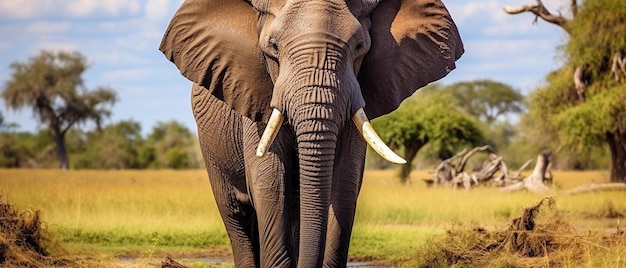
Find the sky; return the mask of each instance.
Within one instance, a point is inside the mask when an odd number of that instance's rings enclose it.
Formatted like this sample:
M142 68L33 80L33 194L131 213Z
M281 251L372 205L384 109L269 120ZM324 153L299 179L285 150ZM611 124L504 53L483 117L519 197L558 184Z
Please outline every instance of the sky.
M25 62L43 50L62 51L80 51L88 60L90 67L83 75L86 88L93 89L103 86L110 87L117 92L119 100L112 108L112 116L103 123L108 124L126 120L134 120L141 124L143 133L149 133L157 123L176 120L196 132L196 126L191 112L190 97L191 82L181 76L173 64L168 61L158 49L161 38L172 16L183 1L181 0L0 0L0 88L11 78L10 64L14 62ZM533 14L508 15L502 11L503 7L535 4L534 0L443 0L458 27L465 46L465 54L457 63L457 69L438 82L444 84L481 79L489 79L505 83L520 91L525 95L544 83L545 74L561 66L557 47L565 43L567 37L561 28L540 20L535 24ZM41 128L29 108L18 111L8 110L4 102L0 101L0 112L4 115L5 121L19 124L18 131L35 131ZM552 13L561 12L567 17L567 0L551 0L544 3Z

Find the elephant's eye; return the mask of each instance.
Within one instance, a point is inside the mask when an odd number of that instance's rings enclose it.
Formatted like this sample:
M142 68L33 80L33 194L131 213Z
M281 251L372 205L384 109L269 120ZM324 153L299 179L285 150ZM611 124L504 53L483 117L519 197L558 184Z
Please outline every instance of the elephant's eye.
M270 37L268 41L268 45L269 51L268 51L271 55L272 56L277 57L278 55L279 48L277 42L276 38L274 37Z
M356 50L360 50L364 47L363 43L358 43L356 46Z

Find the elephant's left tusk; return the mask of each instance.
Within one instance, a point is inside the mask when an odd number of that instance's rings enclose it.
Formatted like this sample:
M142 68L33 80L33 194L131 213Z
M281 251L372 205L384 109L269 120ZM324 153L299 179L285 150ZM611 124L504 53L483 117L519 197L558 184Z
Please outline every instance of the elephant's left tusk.
M361 107L353 116L353 120L357 127L368 144L382 157L388 161L392 163L399 164L407 164L406 160L399 156L388 147L382 140L375 131L371 125L365 113Z
M282 113L278 110L274 108L270 117L270 118L258 145L256 155L260 157L264 156L268 149L271 145L277 134L283 121L283 117Z

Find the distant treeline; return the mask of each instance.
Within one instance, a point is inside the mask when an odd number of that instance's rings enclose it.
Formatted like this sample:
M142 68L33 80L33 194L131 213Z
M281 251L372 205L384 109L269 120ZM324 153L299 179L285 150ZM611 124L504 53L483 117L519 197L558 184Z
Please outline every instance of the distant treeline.
M139 123L131 120L127 120L89 131L73 128L66 133L65 140L70 161L70 168L77 169L181 169L202 168L203 162L195 134L177 121L160 122L144 137L141 133L141 127ZM59 162L54 141L46 128L35 133L13 131L15 126L5 125L0 130L0 168L59 168Z

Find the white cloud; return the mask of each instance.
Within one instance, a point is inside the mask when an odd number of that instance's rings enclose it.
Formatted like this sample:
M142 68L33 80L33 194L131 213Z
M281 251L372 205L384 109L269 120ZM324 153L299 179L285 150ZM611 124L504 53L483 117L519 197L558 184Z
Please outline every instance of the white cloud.
M121 48L100 49L95 52L88 55L89 59L94 62L98 64L120 65L120 66L132 64L138 64L142 63L145 59L135 54ZM107 46L104 44L103 48Z
M164 18L168 13L169 1L167 0L148 0L145 7L145 15L147 19L152 20L158 20Z
M14 0L0 0L0 15L5 18L15 18L19 19L32 17L41 14L41 6L48 4L45 2L51 2L49 1L25 0L18 1Z
M530 53L534 52L541 53L554 51L555 47L553 40L545 39L491 39L489 40L481 39L479 40L471 40L465 42L466 50L471 51L472 55L484 58L489 57L502 57L508 54Z
M97 2L96 0L83 0L81 1L74 1L69 3L66 8L66 12L70 15L74 17L85 17L89 15L95 10L96 10Z
M36 50L42 50L63 51L77 51L79 47L77 43L71 42L70 41L64 42L42 41L37 44L36 45Z
M41 34L58 33L67 32L70 28L71 24L67 22L55 22L41 21L37 21L39 22L34 22L29 25L26 29L27 32L33 34Z
M123 12L130 14L139 14L141 10L140 6L139 1L135 0L112 0L102 1L100 0L97 2L102 3L104 10L113 15L118 15Z
M467 1L462 4L454 3L448 5L449 10L455 22L460 23L469 22L470 24L472 19L473 20L484 18L486 14L495 14L498 12L502 12L500 4L496 1Z
M73 17L86 17L90 15L100 15L104 14L106 15L117 16L124 13L129 14L137 14L140 10L140 3L136 0L108 0L104 1L98 0L82 0L78 1L71 1L66 8L66 12Z
M101 80L110 82L115 81L115 82L126 81L133 81L147 78L150 71L144 68L139 69L123 69L107 71L102 75Z
M68 16L72 18L82 18L90 16L118 16L124 14L128 14L135 15L141 13L141 5L139 0L18 0L0 0L0 14L3 18L16 19L24 19L46 17L55 17Z

